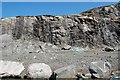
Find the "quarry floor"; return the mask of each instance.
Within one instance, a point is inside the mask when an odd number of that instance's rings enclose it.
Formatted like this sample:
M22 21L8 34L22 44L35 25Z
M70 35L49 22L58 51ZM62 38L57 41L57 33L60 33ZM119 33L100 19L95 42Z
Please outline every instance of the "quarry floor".
M100 61L100 60L104 61L108 61L110 62L112 66L112 70L118 70L120 67L117 67L120 65L119 61L120 57L120 52L116 51L111 52L107 52L96 49L92 49L94 50L82 51L84 52L78 52L67 50L62 50L58 51L54 52L56 51L37 53L30 53L18 54L12 53L12 55L8 54L4 54L3 52L2 57L3 60L13 61L24 62L23 64L25 67L26 68L24 72L22 73L25 74L27 69L27 68L29 64L34 63L45 63L49 65L53 71L59 68L70 65L75 65L76 67L77 72L84 72L84 70L87 70L89 66L90 62L96 61Z

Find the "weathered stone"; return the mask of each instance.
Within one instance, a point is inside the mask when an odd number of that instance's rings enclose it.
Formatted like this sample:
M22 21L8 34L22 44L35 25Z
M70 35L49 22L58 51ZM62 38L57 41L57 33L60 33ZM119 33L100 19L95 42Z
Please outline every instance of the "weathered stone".
M91 78L95 77L93 78L101 78L99 74L97 74L93 73L91 77Z
M65 45L67 44L63 45L62 50L70 50L71 48L71 46L69 45Z
M75 52L83 52L87 50L87 48L85 49L86 48L76 47L72 47L72 49L71 50Z
M30 64L28 68L28 76L31 78L48 78L52 75L52 71L50 67L51 66L46 65L48 64L42 63L32 63L34 64Z
M64 27L62 25L60 28L60 32L65 33L66 33L66 31Z
M53 45L52 48L55 49L60 49L55 45Z
M47 43L47 46L51 46L50 47L54 45L50 43Z
M115 51L115 49L110 47L107 47L103 50L108 52L112 51Z
M111 73L114 78L116 77L120 77L120 71L118 70L116 71L114 71Z
M20 76L20 75L25 68L24 69L23 63L10 61L2 61L1 59L0 64L0 77L4 77L13 76Z
M73 65L68 65L70 66L63 67L56 70L53 72L57 73L57 78L74 78L76 74L75 66Z
M89 69L91 74L94 74L94 77L96 74L96 76L100 75L98 76L103 77L110 75L111 71L111 64L108 62L101 61L97 61L95 62L91 62Z
M89 73L87 73L86 75L85 73L85 77L90 78L91 78L91 74Z
M91 78L91 74L89 73L85 74L81 73L78 73L77 76L78 78L78 76L82 78L83 79L90 79Z

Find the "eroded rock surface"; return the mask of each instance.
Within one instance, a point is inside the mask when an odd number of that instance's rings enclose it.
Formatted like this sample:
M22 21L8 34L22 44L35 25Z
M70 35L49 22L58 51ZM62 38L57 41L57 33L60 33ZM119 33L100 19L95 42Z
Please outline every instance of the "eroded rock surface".
M1 19L2 25L2 33L5 34L9 34L13 36L13 40L20 39L24 38L22 37L24 36L29 38L33 38L35 37L39 38L40 41L47 42L51 43L56 45L56 44L60 45L63 44L67 44L73 46L79 46L84 47L88 46L92 48L97 47L101 47L104 45L115 47L119 45L120 43L120 5L118 2L118 4L101 7L90 10L77 15L56 16L49 15L37 16L17 16L17 17Z

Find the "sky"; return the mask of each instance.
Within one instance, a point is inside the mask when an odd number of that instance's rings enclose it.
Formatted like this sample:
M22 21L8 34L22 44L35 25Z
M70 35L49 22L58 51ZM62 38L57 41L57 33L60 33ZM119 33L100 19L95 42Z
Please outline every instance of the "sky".
M64 15L75 14L79 14L81 12L97 7L108 5L118 3L116 2L2 2L2 17L4 18L8 17L21 16L28 16L43 15Z
M119 2L119 0L0 0L3 2Z

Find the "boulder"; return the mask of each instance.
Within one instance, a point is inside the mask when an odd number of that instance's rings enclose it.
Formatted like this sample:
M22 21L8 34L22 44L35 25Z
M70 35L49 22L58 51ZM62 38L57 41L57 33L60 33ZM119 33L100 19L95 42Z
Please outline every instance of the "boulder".
M87 48L76 47L72 47L72 49L71 50L75 52L83 52L87 50Z
M70 50L71 48L71 46L66 44L64 46L63 44L62 50Z
M20 75L25 68L24 69L23 63L19 62L7 61L2 61L1 59L0 64L0 77L4 77L15 76L20 76Z
M112 74L113 77L120 77L120 70L116 70L118 71L113 71Z
M76 73L75 66L73 65L68 65L70 66L63 67L58 69L54 71L57 75L57 78L74 78Z
M55 45L53 45L52 48L55 49L60 49Z
M81 73L77 73L76 77L79 78L86 79L91 78L91 74L89 73L85 74Z
M44 63L32 63L34 64L30 64L28 68L28 77L33 78L48 78L52 75L52 71L49 65L48 65Z
M94 72L91 76L92 79L100 78L100 75L95 73Z
M98 76L102 77L106 77L106 76L110 75L111 71L111 64L108 62L101 61L97 61L95 62L91 62L90 65L89 69L91 74L98 77Z
M109 47L105 47L104 51L111 52L109 51L114 51L116 49Z

